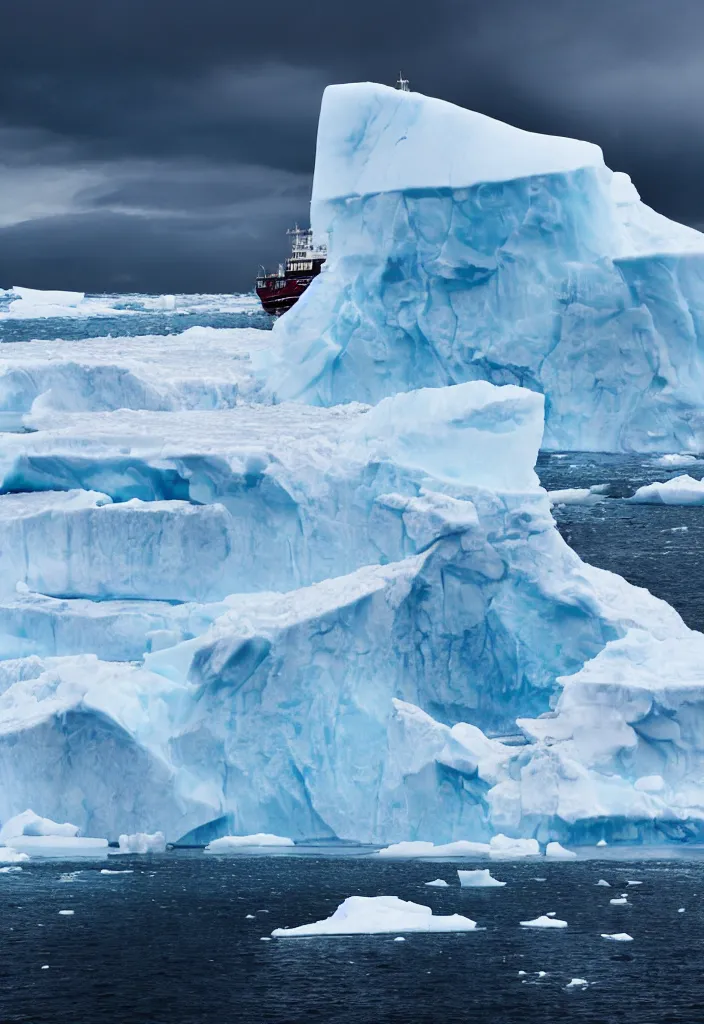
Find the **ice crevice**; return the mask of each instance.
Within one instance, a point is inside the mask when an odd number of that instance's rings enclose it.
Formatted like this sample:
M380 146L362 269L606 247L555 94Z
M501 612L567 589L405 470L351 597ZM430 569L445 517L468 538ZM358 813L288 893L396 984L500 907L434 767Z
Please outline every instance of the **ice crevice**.
M702 636L688 629L672 607L610 573L585 565L560 537L534 470L539 447L657 451L699 450L702 433L698 295L703 239L648 212L590 144L532 135L425 98L366 85L327 90L319 138L312 217L331 242L326 269L272 332L195 330L175 337L0 345L0 412L18 416L30 433L4 433L0 461L0 826L27 809L109 839L162 832L166 843L261 835L437 847L537 853L539 844L697 839L703 834Z

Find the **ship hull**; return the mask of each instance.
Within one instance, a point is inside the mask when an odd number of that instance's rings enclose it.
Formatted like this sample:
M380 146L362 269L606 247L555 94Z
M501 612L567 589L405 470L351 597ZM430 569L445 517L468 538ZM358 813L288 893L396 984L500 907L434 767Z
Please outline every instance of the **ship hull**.
M261 286L257 286L256 291L265 311L274 316L278 316L290 309L311 283L313 277L309 275L305 277L295 277L291 276L266 278Z

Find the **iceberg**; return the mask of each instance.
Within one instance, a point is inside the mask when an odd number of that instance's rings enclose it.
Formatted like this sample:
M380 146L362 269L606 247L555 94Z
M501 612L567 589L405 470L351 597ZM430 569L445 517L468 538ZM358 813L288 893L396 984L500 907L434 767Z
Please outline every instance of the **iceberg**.
M691 506L700 506L704 504L704 481L693 478L686 473L672 478L664 482L656 482L639 487L629 500L634 503Z
M161 853L166 851L166 839L161 831L152 834L144 833L137 833L132 835L122 834L119 837L119 853L145 854L150 853Z
M547 858L569 860L576 859L577 855L574 851L564 848L559 842L553 841L547 844L545 853Z
M26 836L50 836L73 837L77 836L79 831L78 827L69 823L58 823L50 819L41 817L31 810L31 808L7 820L0 829L0 842L5 843L16 838Z
M438 878L424 883L425 885L433 887L449 887L449 884L446 880Z
M431 908L392 896L379 896L375 897L353 896L347 898L330 917L321 921L292 928L278 928L271 932L273 937L290 937L324 935L378 934L400 932L459 932L474 931L477 922L458 914L443 916L433 915Z
M327 263L299 303L274 326L275 351L262 370L277 400L295 399L328 406L355 400L373 403L395 392L481 379L498 384L518 384L546 395L545 447L558 450L670 452L704 451L703 361L699 350L704 282L704 234L667 220L643 204L628 175L607 169L600 148L585 142L528 133L484 116L417 93L405 93L371 83L328 86L324 94L319 123L311 212L312 230L329 245Z
M457 870L461 888L475 888L504 887L507 883L494 878L488 869L478 869L474 870Z
M105 858L108 853L108 840L100 838L53 835L28 836L26 835L12 839L14 849L33 858L44 858L69 860L86 857L95 858Z
M567 927L567 922L548 915L542 915L537 918L530 920L520 922L521 927L530 928L554 928L561 929Z
M293 839L272 834L258 833L258 834L238 836L224 836L209 843L205 848L205 853L214 854L219 854L233 852L251 848L257 849L262 848L291 847L295 845Z

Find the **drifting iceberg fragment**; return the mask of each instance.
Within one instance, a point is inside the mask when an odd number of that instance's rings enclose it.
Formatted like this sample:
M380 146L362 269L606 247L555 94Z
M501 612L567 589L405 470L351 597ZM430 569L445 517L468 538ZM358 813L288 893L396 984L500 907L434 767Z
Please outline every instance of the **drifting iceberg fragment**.
M574 851L564 848L559 842L553 841L547 844L545 853L548 858L567 860L576 859L577 855Z
M108 850L108 840L100 838L53 835L25 836L12 839L15 849L33 858L70 859L86 857L97 858L103 858L107 856Z
M629 942L634 940L628 933L614 933L610 934L606 933L601 933L601 937L608 940L615 941Z
M457 870L461 888L470 888L503 887L508 883L494 878L488 869L478 869L474 870Z
M322 935L380 934L392 932L458 932L471 931L476 928L476 922L459 914L444 916L433 915L431 908L391 896L366 897L362 896L353 896L347 898L328 919L292 928L277 928L271 934L275 937L288 937Z
M489 845L485 843L462 840L458 840L450 843L436 845L427 841L404 841L393 844L378 851L378 856L399 859L413 859L429 857L435 858L444 857L482 856L489 853Z
M15 864L21 862L29 861L29 855L25 852L21 852L12 847L2 846L0 849L0 863L5 864Z
M665 482L656 482L639 487L629 501L636 503L674 505L689 506L698 506L704 504L704 481L693 478L686 474L671 478Z
M540 849L537 840L533 838L516 838L507 836L503 834L499 834L492 837L490 841L490 856L495 857L520 858L540 855Z
M0 842L6 843L16 837L29 836L54 836L73 837L77 836L79 831L78 827L69 823L58 823L48 818L43 818L29 808L23 812L12 817L5 822L0 830Z
M272 834L258 833L253 835L237 836L225 836L210 842L205 848L205 853L226 853L251 848L293 847L295 843L292 839Z
M164 834L160 831L152 834L144 833L136 833L132 835L122 834L119 837L119 849L120 853L134 853L138 854L159 853L166 851L166 840Z
M561 929L567 927L567 922L548 915L542 915L532 920L520 922L521 927L532 928L556 928Z
M449 887L449 883L443 879L436 879L424 883L425 885L433 887Z

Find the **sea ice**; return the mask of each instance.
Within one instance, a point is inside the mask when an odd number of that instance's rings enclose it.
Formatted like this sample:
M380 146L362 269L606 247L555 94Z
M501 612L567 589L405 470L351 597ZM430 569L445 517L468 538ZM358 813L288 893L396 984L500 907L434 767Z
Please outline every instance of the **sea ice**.
M30 859L27 853L19 851L13 847L3 846L0 849L0 863L5 864L14 864L20 862L24 862Z
M108 840L99 838L60 836L52 835L45 836L26 836L16 837L12 840L15 849L32 857L59 859L74 859L83 857L102 858L107 856L108 850Z
M21 866L11 865L0 868L0 873L6 874L11 873L18 872L22 872Z
M474 930L477 923L462 915L434 916L431 908L391 896L379 896L374 897L354 896L347 898L328 919L292 928L277 928L272 933L273 937L324 935L373 934L395 932L461 932Z
M520 858L540 855L539 843L533 838L513 838L500 833L491 838L489 853L491 857L504 858Z
M253 835L239 836L226 836L210 841L203 852L212 854L217 853L226 853L248 848L294 847L294 840L289 838L266 833L258 833Z
M75 913L75 911L71 909L63 909L58 911L59 915L64 916L73 916Z
M439 878L434 880L423 883L428 886L439 887L448 887L449 883L445 880Z
M479 869L475 870L457 870L461 887L473 888L484 887L502 887L506 885L506 882L495 879L491 874L489 869Z
M408 858L412 859L430 857L434 858L484 856L490 853L490 847L488 843L475 842L466 840L459 840L449 843L436 845L427 841L403 841L389 846L378 851L378 856L394 858Z
M578 978L572 978L570 982L565 986L568 988L580 987L581 988L587 987L589 983L586 979Z
M537 918L529 921L521 921L520 924L522 927L537 928L563 928L567 927L567 922L556 918L545 915L542 915Z
M695 479L686 474L671 478L665 482L656 482L639 487L633 496L628 500L634 503L642 503L687 506L695 506L704 505L704 480Z
M694 464L698 461L696 456L689 454L683 454L673 453L671 454L665 454L655 460L657 464L670 467L677 467Z
M601 938L614 941L622 941L624 942L633 941L633 938L627 933L613 933L611 934L601 933Z
M120 875L124 874L133 873L133 869L122 869L118 870L112 869L101 869L100 874L105 875Z
M604 494L598 489L592 488L570 488L566 489L549 491L548 496L552 506L562 505L581 504L596 504L604 500Z
M625 894L620 897L610 899L609 902L611 905L622 906L629 905L628 900Z
M158 853L163 853L166 849L166 840L162 831L151 834L145 833L137 833L132 835L122 834L119 837L119 849L120 853L133 853L137 854Z
M607 887L611 887L609 882L608 881L601 879L595 884L598 886Z
M547 858L569 860L576 859L577 855L574 851L565 848L558 842L554 841L547 844L545 853Z
M27 810L10 818L5 822L0 830L0 842L6 843L18 837L27 836L50 836L73 837L77 836L79 831L78 827L69 823L59 823L35 814L31 809Z
M608 845L606 840L602 838L596 844L597 847L600 848L606 847Z

